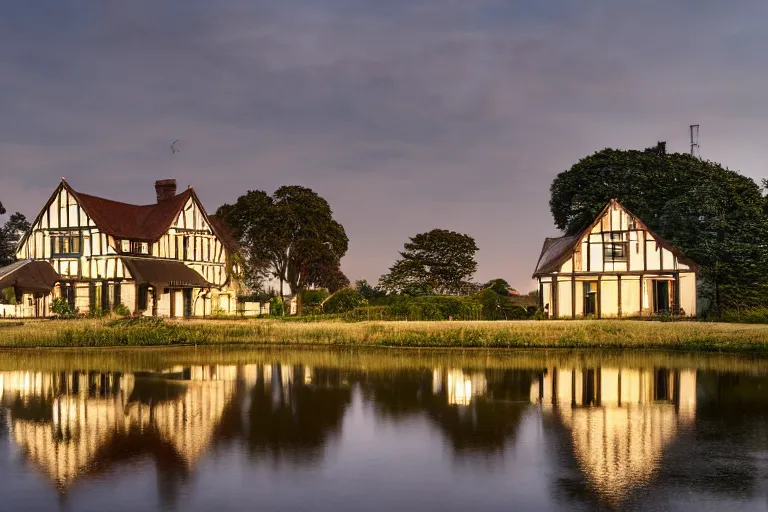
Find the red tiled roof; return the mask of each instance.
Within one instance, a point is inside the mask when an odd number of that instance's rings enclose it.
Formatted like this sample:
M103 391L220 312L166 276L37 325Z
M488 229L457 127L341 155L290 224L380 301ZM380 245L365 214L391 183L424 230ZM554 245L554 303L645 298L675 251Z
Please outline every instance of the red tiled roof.
M120 239L128 239L149 242L153 242L162 237L177 218L182 209L194 192L191 188L163 202L149 205L134 205L110 200L77 192L67 185L69 191L78 201L86 213L102 232Z
M230 226L221 217L214 215L208 217L215 234L226 248L232 252L237 252L241 249L239 243L235 237Z

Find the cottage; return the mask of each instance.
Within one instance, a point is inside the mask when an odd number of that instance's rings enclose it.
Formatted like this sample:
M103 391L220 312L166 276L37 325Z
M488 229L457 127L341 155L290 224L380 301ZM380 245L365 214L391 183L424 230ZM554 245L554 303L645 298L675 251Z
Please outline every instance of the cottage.
M586 229L576 235L546 239L533 277L539 280L540 304L550 318L609 317L631 317L659 314L693 316L696 312L696 273L699 267L679 250L648 229L644 223L613 199Z
M35 219L29 232L20 240L17 250L17 259L47 262L60 277L52 292L43 299L45 303L35 310L45 314L49 311L52 298L61 297L80 313L112 310L121 303L131 312L151 316L184 317L209 315L218 310L228 313L236 313L236 265L233 257L239 248L221 220L208 216L192 187L177 195L175 180L159 180L155 185L157 200L155 204L140 206L118 202L77 192L64 179Z

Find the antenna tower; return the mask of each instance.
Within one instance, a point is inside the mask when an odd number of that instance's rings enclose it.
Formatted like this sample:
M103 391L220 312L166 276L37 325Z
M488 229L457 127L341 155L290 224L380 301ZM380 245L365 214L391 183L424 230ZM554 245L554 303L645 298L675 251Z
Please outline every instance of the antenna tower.
M694 125L690 125L690 152L691 156L696 157L700 157L699 150L699 125L698 124Z

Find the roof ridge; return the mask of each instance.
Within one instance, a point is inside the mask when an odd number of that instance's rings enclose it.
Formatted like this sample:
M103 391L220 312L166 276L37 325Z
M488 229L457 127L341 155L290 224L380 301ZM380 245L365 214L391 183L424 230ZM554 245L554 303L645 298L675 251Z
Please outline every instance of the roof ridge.
M186 194L190 194L194 191L191 187L179 193L160 203L139 204L129 203L87 193L76 191L70 187L71 191L77 196L83 196L113 203L120 205L142 208L148 208L155 207L169 201L177 198Z

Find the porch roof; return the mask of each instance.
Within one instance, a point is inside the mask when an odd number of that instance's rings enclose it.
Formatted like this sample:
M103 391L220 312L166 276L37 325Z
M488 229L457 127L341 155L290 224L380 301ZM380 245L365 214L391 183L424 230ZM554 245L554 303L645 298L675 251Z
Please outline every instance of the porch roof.
M212 286L198 272L179 261L148 258L126 257L120 257L128 269L137 284L149 284L160 287L193 287L208 288Z
M55 283L62 278L48 262L35 260L21 260L5 267L0 268L0 290L11 287L15 288L17 292L24 293L50 293Z

